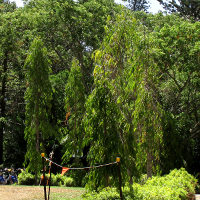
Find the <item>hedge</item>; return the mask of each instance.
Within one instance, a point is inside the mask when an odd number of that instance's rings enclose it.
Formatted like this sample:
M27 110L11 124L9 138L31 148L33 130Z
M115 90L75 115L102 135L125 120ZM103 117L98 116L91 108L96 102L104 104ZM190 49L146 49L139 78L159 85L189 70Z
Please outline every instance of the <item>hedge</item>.
M69 187L76 186L73 179L74 178L63 176L61 174L57 174L57 175L52 174L51 181L51 185L54 186L64 186ZM24 171L18 175L18 184L21 185L34 185L35 181L35 176L30 173L29 173L25 171ZM38 176L38 180L40 180L40 176ZM48 175L45 176L48 177Z

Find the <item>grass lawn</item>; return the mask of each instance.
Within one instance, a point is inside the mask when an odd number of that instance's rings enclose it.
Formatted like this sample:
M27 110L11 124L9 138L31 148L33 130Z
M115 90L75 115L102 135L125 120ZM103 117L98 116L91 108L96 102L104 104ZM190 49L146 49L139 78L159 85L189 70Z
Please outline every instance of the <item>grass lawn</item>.
M3 200L40 200L44 199L44 191L43 186L28 186L10 185L0 185L0 199ZM81 195L85 192L84 188L66 187L51 187L50 200L82 200ZM48 191L48 186L47 188L47 193Z

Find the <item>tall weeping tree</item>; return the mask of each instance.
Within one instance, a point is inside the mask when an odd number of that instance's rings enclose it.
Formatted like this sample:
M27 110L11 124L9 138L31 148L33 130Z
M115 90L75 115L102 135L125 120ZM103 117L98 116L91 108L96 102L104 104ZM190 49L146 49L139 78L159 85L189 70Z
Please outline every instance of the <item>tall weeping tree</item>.
M105 66L101 66L97 65L94 70L94 84L95 88L89 96L86 103L86 113L85 120L86 134L85 139L90 145L90 150L88 155L88 159L91 165L95 165L97 163L107 163L113 161L119 155L120 151L120 141L117 121L118 123L119 114L118 110L113 98L109 82L107 75L109 72L105 68ZM97 190L101 187L116 183L108 177L115 176L116 171L109 167L107 168L103 168L98 170L94 170L90 171L88 184L86 185L91 189Z
M106 120L106 128L112 125L110 136L106 141L110 145L98 143L99 154L110 156L118 151L123 158L122 166L127 172L131 184L133 176L137 170L138 173L147 171L150 177L157 167L159 160L158 150L161 146L162 140L161 120L162 110L153 93L152 87L158 84L157 76L158 72L157 67L151 58L152 50L154 46L153 35L147 32L146 27L138 24L130 11L125 10L121 15L117 15L115 23L111 20L106 27L106 34L101 47L95 54L96 61L98 64L97 70L101 66L104 68L106 81L102 79L103 75L98 71L94 71L94 77L95 89L90 97L88 102L88 106L91 110L88 109L87 118L92 120L87 122L90 126L92 123L95 129L90 129L91 133L96 134L99 126L103 124L100 120L103 112L100 112L106 104L106 117L102 117ZM96 97L100 93L95 92L100 88L104 89L102 85L107 83L106 88L110 93ZM104 153L99 147L111 147L109 152ZM98 108L98 101L103 98L103 102ZM115 140L115 149L112 145ZM94 137L93 135L92 140L94 146ZM99 135L104 131L100 130ZM99 117L94 118L99 113ZM127 176L124 172L123 176ZM98 85L99 81L102 84ZM97 102L93 103L94 99ZM114 134L114 139L111 138ZM100 80L96 79L98 76Z
M49 79L49 75L51 71L49 65L49 61L47 57L47 50L43 46L42 40L36 39L32 43L30 48L30 52L25 62L26 77L27 87L25 95L26 107L26 119L25 138L27 142L27 152L25 158L28 165L28 169L35 172L35 177L40 169L41 165L40 151L44 151L44 144L48 137L52 135L52 128L50 122L49 123L50 118L50 114L52 94L52 89L51 84Z
M65 159L69 159L73 155L77 156L81 156L82 154L83 142L84 132L82 123L82 119L85 113L85 89L83 83L83 77L81 73L81 69L77 60L75 58L72 62L72 66L69 75L68 80L66 86L66 99L65 97L66 104L65 109L66 107L66 112L65 131L67 131L67 133L65 136L64 140L66 144L66 151L64 157Z

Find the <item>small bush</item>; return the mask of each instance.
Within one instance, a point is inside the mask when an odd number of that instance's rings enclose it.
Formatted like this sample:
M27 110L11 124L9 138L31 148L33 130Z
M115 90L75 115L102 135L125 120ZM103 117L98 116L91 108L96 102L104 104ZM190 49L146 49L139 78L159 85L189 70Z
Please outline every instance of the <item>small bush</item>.
M138 192L136 196L140 196L144 199L150 199L154 200L159 199L167 199L171 200L180 199L186 199L191 195L195 193L195 188L197 184L197 180L184 169L182 167L180 170L174 169L176 170L171 171L171 173L163 177L154 177L151 179L147 180L147 182L142 186L138 184L133 185L134 189Z
M116 188L112 188L109 187L105 188L99 193L95 192L89 193L83 195L83 199L88 200L95 200L93 199L98 200L120 200L120 196L118 190ZM132 199L136 200L136 199L133 193L131 193L128 187L125 187L123 191L123 195L124 199L128 200L132 200Z
M150 200L178 200L185 199L184 197L186 196L187 192L184 190L180 188L179 191L174 190L169 187L164 186L160 186L144 185L142 186L138 184L134 184L133 187L133 189L135 193L135 200L141 200L139 199Z
M64 186L69 187L75 186L73 178L69 177L65 177Z
M73 178L64 176L60 175L62 174L58 174L56 175L52 174L51 181L51 185L54 186L63 186L70 187L74 186L74 182Z
M18 184L21 185L34 185L35 181L35 176L30 173L29 173L25 171L24 171L18 175Z
M85 194L83 197L84 199L91 200L95 200L93 199L98 200L120 200L120 197L116 189L115 188L111 188L107 187L109 188L105 188L99 193L94 192Z
M60 186L64 185L64 179L65 177L60 174L55 174L57 175L52 174L51 177L51 185L54 186Z
M52 174L51 177L51 185L54 186L63 186L70 187L75 186L73 178L64 176L60 175L62 174L58 174L56 175ZM18 175L18 184L21 185L34 185L35 181L35 176L30 173L29 173L25 171L24 171ZM45 176L47 184L49 181L49 174L47 174ZM38 180L39 180L41 176L41 174L39 178L38 176Z

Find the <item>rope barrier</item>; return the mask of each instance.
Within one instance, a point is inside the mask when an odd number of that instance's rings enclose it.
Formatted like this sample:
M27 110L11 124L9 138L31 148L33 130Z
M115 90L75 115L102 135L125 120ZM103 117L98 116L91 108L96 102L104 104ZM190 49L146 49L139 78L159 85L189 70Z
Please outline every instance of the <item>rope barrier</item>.
M72 168L67 168L70 170L82 170L87 169L98 168L111 165L117 164L118 162L117 161L115 162L110 163L94 166L86 167ZM61 168L65 168L64 167L56 163L45 157L43 158L47 161L48 161L53 164Z
M61 168L62 168L64 167L56 163L45 157L44 158L45 160L50 162L55 165Z
M51 160L53 159L46 158L44 153L41 153L43 164L43 169L44 185L44 194L45 200L47 200L46 191L45 173L45 169L44 160L45 160L49 162L49 166L50 168L49 172L51 175L51 165L53 164L61 168L62 168L62 172L61 175L65 175L63 174L65 173L69 170L82 170L87 169L98 168L107 166L116 164L118 165L119 181L119 187L120 195L120 199L123 200L122 189L121 171L120 166L121 162L120 164L120 157L117 157L115 162L104 164L99 165L95 166L86 167L72 168L63 167L63 166L56 163ZM50 183L49 185L48 200L49 200L50 190Z

